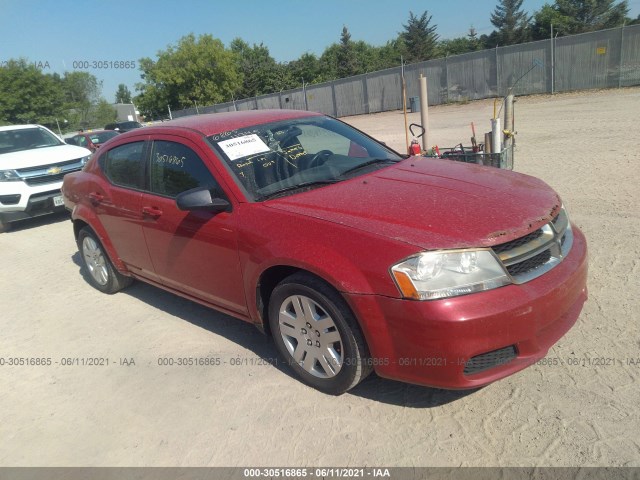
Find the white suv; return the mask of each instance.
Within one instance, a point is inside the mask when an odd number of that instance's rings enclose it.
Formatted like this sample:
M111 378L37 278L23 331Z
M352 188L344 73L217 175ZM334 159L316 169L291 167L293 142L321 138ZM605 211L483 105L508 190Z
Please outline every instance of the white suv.
M7 230L10 222L33 217L64 209L60 188L65 174L81 169L87 161L91 152L84 148L65 144L60 138L47 128L39 125L14 125L12 126L0 126L0 232Z

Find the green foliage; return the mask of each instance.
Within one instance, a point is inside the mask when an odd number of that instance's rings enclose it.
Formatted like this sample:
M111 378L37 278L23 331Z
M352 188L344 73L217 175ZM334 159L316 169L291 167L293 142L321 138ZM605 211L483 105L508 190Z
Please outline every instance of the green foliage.
M58 75L45 74L33 64L29 64L26 59L8 60L6 65L0 68L0 122L4 124L14 124L37 123L52 127L56 125L56 118L62 117L64 96L62 82Z
M320 60L313 54L309 53L305 53L298 59L287 64L288 76L288 83L287 88L294 88L300 84L304 78L305 83L318 83L323 81L323 74Z
M91 112L91 121L90 125L96 127L102 127L105 125L116 121L117 115L116 109L104 99L101 99L93 108Z
M430 25L432 18L426 10L420 17L415 16L411 11L407 24L403 24L404 29L400 34L400 39L402 43L401 50L405 60L410 63L428 60L437 56L438 36L436 33L437 25Z
M359 59L356 54L354 42L351 40L351 36L346 26L343 26L339 45L336 54L336 71L338 78L343 78L359 74L361 70L359 63Z
M132 95L128 87L124 84L119 84L115 96L115 103L130 104L132 101Z
M500 0L490 18L492 24L496 27L497 39L499 45L503 46L516 44L526 42L530 40L530 18L528 14L521 9L523 0Z
M242 90L242 75L238 69L237 54L225 48L221 41L207 34L196 38L193 33L181 38L175 46L169 45L165 51L159 51L155 61L149 58L139 59L143 82L135 86L140 93L136 99L137 106L147 115L156 116L167 111L167 104L173 109L194 107L196 105L208 105L228 101Z
M594 31L602 29L618 27L624 24L629 10L627 0L617 3L613 0L556 0L553 5L545 4L540 10L535 12L532 28L533 38L537 40L549 38L551 34L550 25L553 24L554 32L560 36Z
M443 40L439 42L439 51L442 56L446 56L457 55L477 51L484 48L480 40L477 36L477 32L473 26L471 26L468 34L464 37L458 37L453 39Z
M274 92L279 91L288 86L289 82L288 73L286 67L278 63L271 56L268 48L261 43L251 46L240 38L236 38L231 42L230 47L231 51L236 54L236 60L239 72L242 74L242 86L236 95L240 98L252 97Z
M69 122L72 127L85 128L90 128L94 126L93 111L95 106L100 100L100 95L102 82L98 81L95 76L87 72L76 71L74 72L65 72L62 82L65 98L64 108L67 113Z
M580 33L621 26L623 23L629 10L627 0L617 3L613 0L556 0L555 7L560 14L570 19L568 30L563 34L571 34Z

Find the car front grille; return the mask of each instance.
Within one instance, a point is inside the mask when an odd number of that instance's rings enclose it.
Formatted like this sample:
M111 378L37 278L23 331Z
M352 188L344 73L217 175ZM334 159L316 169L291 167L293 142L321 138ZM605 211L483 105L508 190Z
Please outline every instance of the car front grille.
M513 283L520 284L531 280L545 273L560 263L569 252L573 242L573 236L568 218L563 208L560 213L549 223L538 229L520 238L493 247L494 252L500 260L512 279Z
M39 176L26 178L24 179L28 186L32 186L53 183L61 181L66 174L71 172L64 172L66 173L61 173L53 175Z
M469 359L466 363L463 371L464 375L471 375L479 373L489 369L497 367L508 363L517 357L516 347L513 345L475 356Z
M64 176L69 173L81 170L83 166L82 158L81 158L71 160L43 166L25 168L17 170L18 174L27 185L32 186L61 182Z

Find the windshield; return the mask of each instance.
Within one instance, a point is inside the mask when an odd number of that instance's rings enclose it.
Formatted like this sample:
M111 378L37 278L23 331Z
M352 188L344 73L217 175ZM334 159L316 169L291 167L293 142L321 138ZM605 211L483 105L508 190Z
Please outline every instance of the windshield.
M114 131L108 131L103 132L92 134L89 137L92 143L96 144L100 144L105 142L110 139L118 135L118 133Z
M310 117L248 127L211 136L207 138L254 200L262 200L283 194L288 194L337 182L363 174L401 160L397 154L364 134L338 120L327 117Z
M0 154L61 145L65 144L60 139L45 129L38 127L0 131Z
M131 121L127 122L121 122L116 125L118 128L123 129L130 129L141 128L142 126L143 125L138 122L134 121Z

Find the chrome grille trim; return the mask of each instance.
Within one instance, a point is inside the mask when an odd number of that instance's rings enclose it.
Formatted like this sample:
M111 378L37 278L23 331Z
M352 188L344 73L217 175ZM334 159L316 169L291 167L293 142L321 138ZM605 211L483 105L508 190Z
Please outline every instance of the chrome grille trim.
M21 180L30 185L37 185L60 182L65 174L80 170L83 168L83 158L79 158L70 161L66 161L55 164L50 164L45 166L24 168L16 170L17 173Z
M523 272L512 275L508 274L514 284L521 284L530 281L544 274L559 264L570 251L573 243L573 235L566 211L562 208L558 216L541 228L538 235L528 235L533 239L523 244L514 240L514 248L505 248L505 244L496 246L494 251L502 263L506 271L518 271L517 266L535 257L544 262L536 265L534 261L530 268ZM547 251L549 255L543 255Z

